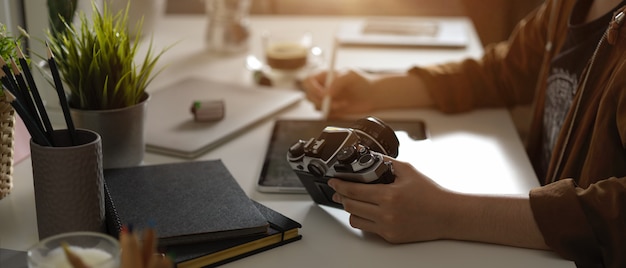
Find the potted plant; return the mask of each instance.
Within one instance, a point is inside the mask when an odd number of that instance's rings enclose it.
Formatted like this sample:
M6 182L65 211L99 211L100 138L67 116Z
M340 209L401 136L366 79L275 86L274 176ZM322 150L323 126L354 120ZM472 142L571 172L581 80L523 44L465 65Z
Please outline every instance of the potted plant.
M101 10L92 2L91 21L83 11L78 14L79 22L77 27L64 20L65 31L49 32L49 46L54 56L65 86L69 93L68 100L74 122L76 127L94 130L101 135L103 150L103 163L105 168L137 165L143 161L143 153L145 148L143 123L149 95L145 90L156 74L152 72L164 50L157 54L153 53L152 42L148 44L148 50L140 65L136 64L139 44L138 35L134 38L130 37L128 21L128 8L114 14L108 6L105 0ZM134 29L141 32L141 21Z

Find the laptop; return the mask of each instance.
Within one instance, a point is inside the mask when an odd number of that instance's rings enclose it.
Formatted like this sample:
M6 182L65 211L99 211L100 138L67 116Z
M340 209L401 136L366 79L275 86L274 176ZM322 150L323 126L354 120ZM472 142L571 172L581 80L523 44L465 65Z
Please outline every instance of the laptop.
M252 125L273 115L299 102L303 97L303 92L292 89L286 89L248 86L223 83L200 78L189 77L153 93L148 104L146 123L146 151L191 159L201 155L239 134ZM212 122L196 122L190 110L193 101L222 100L224 104L224 117L220 120Z
M307 140L314 137L318 137L322 131L327 126L346 127L351 127L355 120L335 120L331 121L313 120L287 119L276 119L274 124L266 152L260 176L257 181L257 190L266 193L306 193L305 189L296 175L291 168L286 159L287 152L290 146L299 140ZM394 130L400 141L399 151L402 156L402 148L410 145L405 143L421 142L428 139L427 129L423 121L419 120L384 120L384 122Z
M338 42L343 45L382 46L432 47L451 48L464 48L469 42L469 38L467 26L465 22L461 20L417 20L401 18L372 18L368 19L352 21L347 21L341 24L336 36Z

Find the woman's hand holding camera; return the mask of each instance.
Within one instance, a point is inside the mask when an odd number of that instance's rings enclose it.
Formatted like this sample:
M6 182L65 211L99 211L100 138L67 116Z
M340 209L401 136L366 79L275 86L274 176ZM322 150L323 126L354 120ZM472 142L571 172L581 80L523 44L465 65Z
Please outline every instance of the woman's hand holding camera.
M450 203L453 196L451 192L443 188L421 173L408 163L388 158L391 160L396 177L395 182L390 184L371 184L355 183L333 178L327 182L336 192L333 197L333 201L343 204L345 210L350 213L350 224L354 227L367 232L375 233L392 243L401 243L433 240L446 238L449 220L453 218L446 207Z

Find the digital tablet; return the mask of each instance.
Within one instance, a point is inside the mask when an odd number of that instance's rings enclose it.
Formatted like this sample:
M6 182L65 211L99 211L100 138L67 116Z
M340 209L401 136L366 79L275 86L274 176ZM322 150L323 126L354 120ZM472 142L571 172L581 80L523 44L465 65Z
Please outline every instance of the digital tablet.
M306 193L305 189L296 175L291 168L286 159L288 148L299 140L307 140L311 138L318 137L326 126L344 127L347 128L352 126L355 120L330 121L310 120L279 119L275 121L266 153L261 173L258 180L257 188L260 192L273 193ZM413 140L418 141L428 139L427 129L423 121L419 120L383 120L398 134L398 132L405 132ZM402 153L402 142L398 150Z

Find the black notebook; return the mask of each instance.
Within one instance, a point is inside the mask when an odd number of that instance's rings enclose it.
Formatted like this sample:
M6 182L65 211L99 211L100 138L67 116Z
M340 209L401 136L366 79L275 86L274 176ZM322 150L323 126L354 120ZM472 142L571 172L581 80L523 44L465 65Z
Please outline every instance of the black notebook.
M123 225L130 224L139 229L150 227L155 228L161 246L166 246L220 240L268 233L269 224L265 217L248 197L220 160L202 161L108 169L104 170L106 199L106 217L108 232L117 238Z
M194 267L215 267L230 262L261 252L293 242L301 239L299 232L301 225L297 222L279 213L256 202L254 202L261 213L266 217L270 224L270 228L267 234L243 237L225 240L176 246L172 246L164 248L168 256L172 257L174 262L178 268Z

